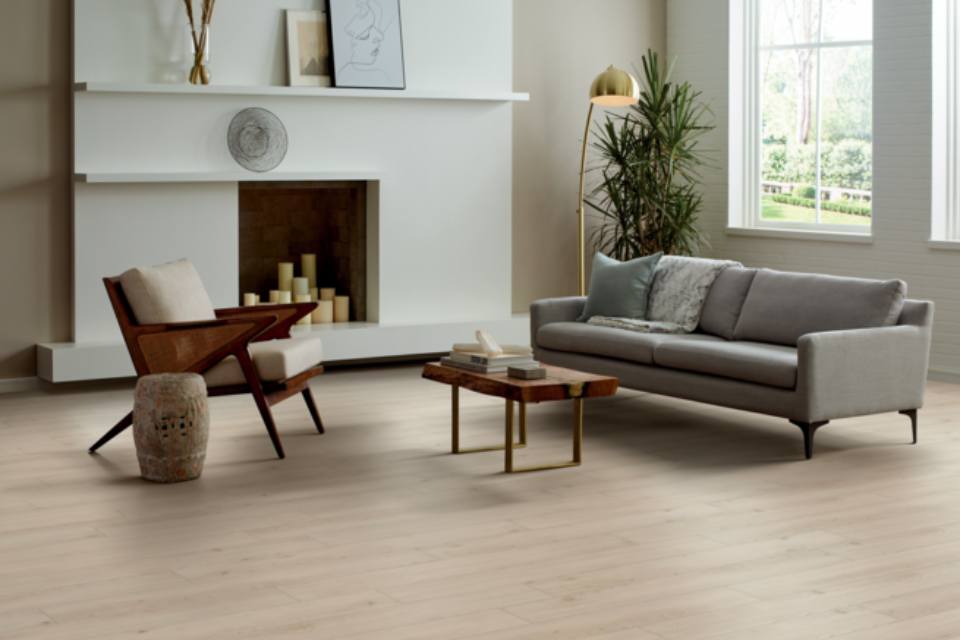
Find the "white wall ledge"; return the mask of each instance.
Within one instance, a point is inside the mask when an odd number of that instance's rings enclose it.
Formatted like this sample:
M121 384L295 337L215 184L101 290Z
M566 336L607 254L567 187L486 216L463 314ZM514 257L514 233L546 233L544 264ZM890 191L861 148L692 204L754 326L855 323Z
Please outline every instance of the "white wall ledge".
M726 227L725 234L732 236L757 237L810 241L822 241L861 244L873 244L873 234L819 231L811 231L796 229L787 229L756 227Z
M380 181L380 174L374 171L287 172L283 171L275 171L259 173L241 170L220 172L137 172L133 173L99 172L76 173L74 177L75 181L89 184L148 183L237 182L312 182L335 181Z
M354 89L350 88L271 86L207 85L148 83L95 82L76 82L73 89L79 93L123 94L158 94L208 96L212 95L245 96L265 96L317 98L388 99L505 102L525 102L530 100L529 93L489 91L454 91L450 92L415 90Z

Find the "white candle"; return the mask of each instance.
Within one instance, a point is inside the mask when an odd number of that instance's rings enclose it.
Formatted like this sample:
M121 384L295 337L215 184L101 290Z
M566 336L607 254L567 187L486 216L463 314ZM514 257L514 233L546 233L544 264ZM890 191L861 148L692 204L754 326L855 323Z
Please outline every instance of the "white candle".
M311 302L309 294L304 294L295 296L294 301L297 303L307 303ZM311 325L311 314L308 314L296 322L297 325Z
M349 322L349 296L336 296L334 300L334 322Z
M290 291L286 290L282 290L278 292L278 304L288 304L292 302L292 295Z
M248 307L257 306L259 303L259 295L255 293L243 293L243 306Z
M296 277L292 279L292 291L295 301L297 296L309 296L309 290L310 286L307 277Z
M278 289L281 291L292 291L292 283L294 271L294 266L292 262L280 262L278 265Z
M334 288L322 288L319 290L320 296L320 300L328 300L333 301L335 297L336 291Z
M309 288L316 287L316 276L317 270L316 266L317 260L315 253L301 254L301 275L307 278L309 282Z
M328 324L333 322L334 318L334 300L322 300L318 302L318 306L313 315L314 317L313 321L316 323Z
M269 295L269 303L275 304L279 302L280 294L280 290L270 290Z

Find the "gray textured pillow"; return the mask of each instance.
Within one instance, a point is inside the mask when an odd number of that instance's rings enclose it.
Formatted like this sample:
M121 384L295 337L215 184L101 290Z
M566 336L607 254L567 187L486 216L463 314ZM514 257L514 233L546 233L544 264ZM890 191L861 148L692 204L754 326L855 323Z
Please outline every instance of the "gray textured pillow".
M722 271L712 285L707 295L700 318L700 327L701 331L729 340L733 339L738 319L749 290L757 271L753 269L731 267Z
M906 283L900 280L885 281L811 274L781 272L763 269L756 274L741 311L734 337L739 340L750 340L795 346L802 335L817 332L886 326L897 323L906 295Z
M598 252L593 259L589 291L585 309L578 321L584 322L595 316L635 318L644 318L647 310L649 290L653 281L656 267L662 256L662 252L621 263Z
M653 283L651 287L646 318L651 321L671 323L679 327L681 332L688 333L694 331L698 324L709 289L721 272L729 268L743 266L738 262L683 256L675 256L667 255L658 263Z

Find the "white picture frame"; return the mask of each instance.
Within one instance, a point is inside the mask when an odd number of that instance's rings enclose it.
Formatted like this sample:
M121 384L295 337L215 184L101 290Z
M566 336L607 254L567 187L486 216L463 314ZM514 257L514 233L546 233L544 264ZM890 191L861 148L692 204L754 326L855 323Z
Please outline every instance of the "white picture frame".
M405 76L400 8L400 0L327 0L327 11L330 28L330 42L332 54L332 72L334 86L348 88L389 89L405 89Z
M295 10L286 10L286 26L288 81L289 86L305 86L328 87L332 85L331 65L332 61L327 11Z

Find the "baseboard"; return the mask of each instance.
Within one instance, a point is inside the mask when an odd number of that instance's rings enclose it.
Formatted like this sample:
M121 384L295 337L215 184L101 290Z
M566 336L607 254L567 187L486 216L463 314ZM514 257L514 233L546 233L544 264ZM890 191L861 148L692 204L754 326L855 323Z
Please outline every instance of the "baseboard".
M944 369L930 369L928 373L928 379L934 381L953 383L956 384L960 384L960 370Z
M32 377L0 379L0 394L12 393L36 390L40 388L40 379L35 376Z

